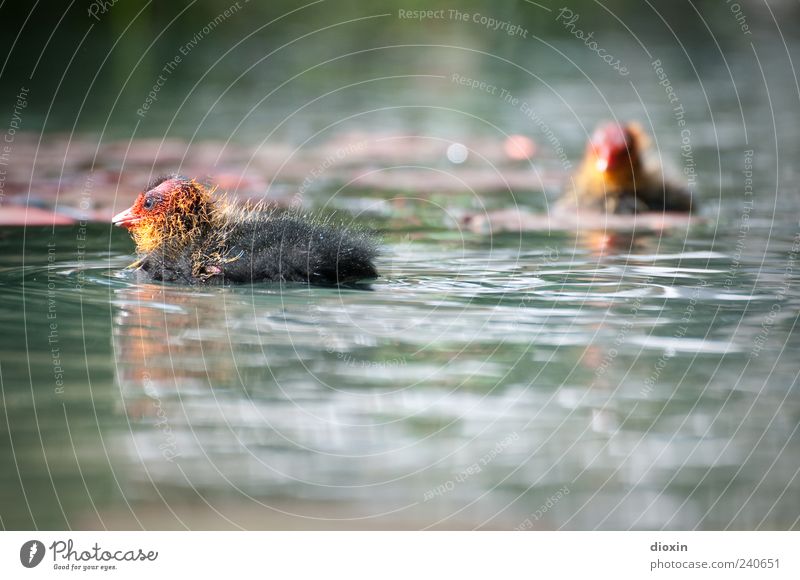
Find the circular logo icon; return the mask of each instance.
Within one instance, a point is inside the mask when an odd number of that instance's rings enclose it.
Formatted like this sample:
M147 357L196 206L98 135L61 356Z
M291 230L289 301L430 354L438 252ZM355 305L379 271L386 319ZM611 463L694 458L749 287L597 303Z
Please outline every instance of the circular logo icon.
M23 544L20 550L20 560L23 566L27 568L33 568L40 564L44 557L45 553L45 547L43 543L37 540L30 540Z

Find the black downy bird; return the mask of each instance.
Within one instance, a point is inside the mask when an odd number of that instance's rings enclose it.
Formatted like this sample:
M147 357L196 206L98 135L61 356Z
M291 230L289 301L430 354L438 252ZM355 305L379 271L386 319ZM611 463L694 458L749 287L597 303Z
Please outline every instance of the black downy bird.
M379 277L374 262L378 252L378 240L371 234L358 228L341 226L309 216L269 209L262 203L241 205L231 202L194 180L179 176L161 177L151 183L130 208L114 216L113 223L129 230L135 242L139 259L133 264L154 280L199 284L277 282L297 282L319 285L347 284Z

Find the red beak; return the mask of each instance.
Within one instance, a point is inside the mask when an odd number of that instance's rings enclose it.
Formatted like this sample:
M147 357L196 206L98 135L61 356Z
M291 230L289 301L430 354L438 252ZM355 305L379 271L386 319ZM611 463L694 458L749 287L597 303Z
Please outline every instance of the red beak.
M621 161L620 157L626 150L628 146L627 138L626 134L622 128L613 124L606 124L599 127L595 132L591 140L591 145L594 150L596 158L595 163L595 169L602 174Z
M133 213L133 206L124 211L119 213L112 218L112 223L118 226L127 228L131 227L141 220L141 217L137 216Z
M611 155L610 151L605 147L598 156L596 162L595 166L597 170L602 173L606 171L609 168Z

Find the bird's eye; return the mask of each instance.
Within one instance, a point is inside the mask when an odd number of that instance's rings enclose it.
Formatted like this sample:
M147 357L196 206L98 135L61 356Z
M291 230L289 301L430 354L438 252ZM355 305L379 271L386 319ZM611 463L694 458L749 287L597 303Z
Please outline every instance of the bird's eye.
M154 207L155 203L155 199L151 197L152 198L146 198L143 204L143 208L146 210L150 210Z

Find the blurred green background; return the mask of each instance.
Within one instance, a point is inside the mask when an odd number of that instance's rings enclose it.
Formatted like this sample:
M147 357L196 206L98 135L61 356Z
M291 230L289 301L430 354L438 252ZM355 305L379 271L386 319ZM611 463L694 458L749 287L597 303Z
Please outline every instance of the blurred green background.
M582 102L570 98L570 89L592 91L591 84L615 80L606 66L554 18L564 3L466 0L457 3L380 0L368 3L345 0L311 2L239 2L239 8L204 35L202 29L236 3L207 1L139 2L120 0L103 11L95 4L79 0L68 5L44 2L31 9L26 3L6 3L2 8L1 51L7 56L2 71L2 102L9 102L20 86L31 86L30 108L25 130L102 132L114 136L197 136L252 141L261 140L299 106L337 88L276 129L274 139L297 140L332 121L372 108L442 105L491 115L498 103L435 78L386 79L396 75L470 75L524 94L549 98L555 85L579 114L597 115L597 106L608 108L598 93ZM780 38L774 33L775 22L796 22L800 11L796 2L739 2L750 34L744 34L728 2L645 2L613 0L600 4L579 0L567 6L581 17L576 26L594 33L601 46L627 64L632 82L653 85L647 51L673 65L673 76L696 82L744 65L759 80L750 45L756 44L765 62L786 58L784 42L796 57L797 26L782 26ZM456 129L469 122L428 110L398 108L378 116L348 120L339 127L364 125L408 129L444 124ZM488 29L479 23L444 18L418 21L398 18L399 11L455 9L515 24L527 30L527 39ZM204 36L167 78L145 119L136 115L163 69L198 33ZM518 117L508 114L498 122L506 130L521 125ZM488 130L476 122L465 131ZM526 67L537 79L517 68Z
M0 134L18 125L0 196L0 217L44 207L44 227L0 227L0 387L0 528L200 528L798 529L800 443L797 350L800 275L797 267L800 137L796 60L800 53L797 1L570 1L576 23L631 72L620 76L555 17L564 4L544 1L376 2L137 2L4 2L0 8ZM302 204L357 215L385 235L380 278L369 292L263 286L203 289L143 284L124 268L134 260L130 236L109 224L110 216L128 206L152 174L179 170L193 176L212 174L223 191L284 201L302 189ZM579 165L588 134L601 119L639 120L653 138L655 154L680 181L688 163L673 106L650 64L660 59L685 110L701 218L691 227L639 232L530 231L499 234L463 227L470 212L519 207L543 213L570 179L554 148L559 142L572 168ZM399 11L452 9L516 25L526 34L510 35L472 20L399 18ZM54 390L48 309L56 299L65 389ZM532 108L545 126L500 97L453 82L454 74L504 88ZM537 145L531 159L512 158L503 147L508 134L522 135ZM81 234L77 225L51 228L53 214L74 220L86 208L97 223ZM472 467L503 441L512 441L478 473ZM469 157L456 163L445 152L456 142L469 148ZM744 193L745 166L752 161L756 178L750 197ZM543 517L534 516L563 489L569 490ZM164 449L181 451L180 461L165 457ZM27 90L22 112L15 95Z

